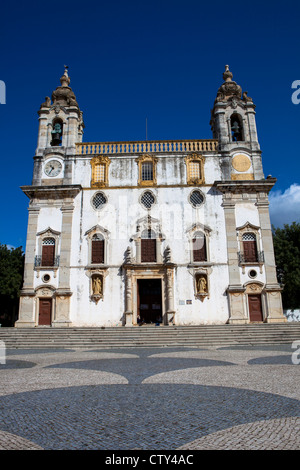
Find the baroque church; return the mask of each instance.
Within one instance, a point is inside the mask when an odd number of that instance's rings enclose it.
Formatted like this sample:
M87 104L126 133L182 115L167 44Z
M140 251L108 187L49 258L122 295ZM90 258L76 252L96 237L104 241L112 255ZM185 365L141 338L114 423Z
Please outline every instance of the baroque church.
M211 111L212 139L83 143L83 115L70 84L67 66L58 86L40 107L37 149L35 153L32 184L21 188L30 201L23 287L20 294L20 308L16 327L121 326L131 327L148 324L166 325L243 324L253 322L282 322L286 320L283 314L280 287L277 280L267 195L276 182L275 178L264 176L255 120L255 104L234 80L227 65Z

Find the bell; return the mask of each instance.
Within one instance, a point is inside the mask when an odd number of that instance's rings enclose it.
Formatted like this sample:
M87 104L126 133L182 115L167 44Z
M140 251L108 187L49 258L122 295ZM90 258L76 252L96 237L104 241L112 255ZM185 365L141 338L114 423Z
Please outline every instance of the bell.
M232 130L235 134L239 133L240 129L239 125L237 121L236 121L233 123Z
M58 146L62 143L61 138L62 131L61 130L61 125L58 123L57 122L54 126L54 128L52 132L51 130L52 137L51 146Z

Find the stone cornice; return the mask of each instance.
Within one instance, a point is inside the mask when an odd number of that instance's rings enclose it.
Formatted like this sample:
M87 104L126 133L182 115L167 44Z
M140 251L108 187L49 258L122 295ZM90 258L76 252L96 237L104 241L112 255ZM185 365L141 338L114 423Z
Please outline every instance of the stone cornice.
M25 195L30 199L44 199L61 200L71 198L75 198L76 196L82 189L81 185L61 185L57 186L20 186Z
M257 192L269 193L275 184L277 180L276 178L268 177L267 179L257 180L247 180L219 181L215 181L212 187L214 187L224 194L227 193L241 193L246 192L250 193Z

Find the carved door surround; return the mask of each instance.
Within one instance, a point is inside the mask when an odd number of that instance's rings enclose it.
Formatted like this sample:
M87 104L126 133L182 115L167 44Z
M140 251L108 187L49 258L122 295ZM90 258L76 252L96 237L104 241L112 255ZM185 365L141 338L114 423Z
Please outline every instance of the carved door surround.
M124 322L125 326L133 326L138 324L138 280L148 280L152 279L157 280L161 280L162 306L162 324L166 325L175 323L174 296L174 281L175 265L168 263L170 264L150 265L145 266L134 264L123 264L125 283L125 303Z

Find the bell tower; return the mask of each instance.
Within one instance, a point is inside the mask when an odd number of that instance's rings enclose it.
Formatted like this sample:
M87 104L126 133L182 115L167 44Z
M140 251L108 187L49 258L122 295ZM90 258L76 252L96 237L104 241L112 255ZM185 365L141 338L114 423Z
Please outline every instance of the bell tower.
M82 112L79 107L74 93L70 86L70 78L68 74L68 66L65 67L64 73L60 79L61 84L53 91L51 99L47 96L44 103L42 103L38 112L39 118L38 140L34 162L34 168L32 184L38 185L43 184L42 178L42 168L45 159L54 156L65 160L64 183L72 183L70 176L72 159L75 155L75 144L82 141L84 125Z
M227 289L229 305L229 323L240 324L255 321L255 309L261 319L263 314L265 322L282 322L287 321L283 314L281 299L281 288L277 280L269 208L268 194L277 180L269 176L265 179L263 174L260 145L258 141L255 116L255 106L252 99L241 88L236 82L232 80L233 76L227 65L223 74L224 83L219 87L211 114L211 127L214 139L218 139L219 149L220 180L214 183L215 188L222 194L222 204L224 215L227 245L228 274L229 282ZM248 249L251 244L256 256L248 256ZM252 306L252 302L257 302L257 308Z
M243 161L247 162L247 156L251 165L251 178L250 173L246 174L246 179L260 179L264 178L261 160L261 152L258 140L255 116L255 106L252 99L248 95L246 91L242 92L242 88L232 79L233 75L226 64L223 76L224 83L219 87L211 114L211 126L213 137L219 141L219 149L223 157L230 157L230 159L234 159L235 154L245 154L245 157L240 157L237 166L238 170L230 173L229 169L224 164L224 179L245 179L245 174L239 176L239 171L243 166Z
M76 143L81 142L84 127L82 115L75 96L70 86L70 79L66 65L64 73L60 79L61 85L54 90L51 97L46 97L38 112L39 120L38 141L35 155L32 184L20 187L30 200L28 209L29 213L25 259L23 288L20 293L20 299L19 318L15 326L22 327L41 325L64 326L70 326L70 309L72 293L70 278L71 274L70 263L72 246L71 242L75 199L81 190L81 184L75 184L73 173L73 168L76 157Z

